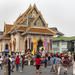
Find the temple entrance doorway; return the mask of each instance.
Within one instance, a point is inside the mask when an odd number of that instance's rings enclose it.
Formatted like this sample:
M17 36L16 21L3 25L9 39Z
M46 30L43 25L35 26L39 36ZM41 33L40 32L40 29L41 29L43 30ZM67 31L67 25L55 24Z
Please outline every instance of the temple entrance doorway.
M8 49L8 44L6 44L5 47L5 49Z
M37 44L37 51L41 50L43 47L43 41L40 39Z

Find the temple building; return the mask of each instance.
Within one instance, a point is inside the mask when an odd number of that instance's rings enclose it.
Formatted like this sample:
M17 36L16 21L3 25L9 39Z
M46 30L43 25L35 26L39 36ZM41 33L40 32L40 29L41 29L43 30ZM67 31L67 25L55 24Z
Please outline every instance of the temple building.
M21 15L19 16L13 24L14 25L9 24L5 24L4 26L4 30L3 34L0 38L0 52L6 49L7 48L8 48L13 51L18 52L27 52L27 50L34 50L35 52L39 50L40 47L41 49L41 46L44 50L49 51L52 49L52 40L53 36L57 33L56 32L49 28L48 29L48 25L44 19L41 13L37 8L35 4L32 6L30 5L28 9Z

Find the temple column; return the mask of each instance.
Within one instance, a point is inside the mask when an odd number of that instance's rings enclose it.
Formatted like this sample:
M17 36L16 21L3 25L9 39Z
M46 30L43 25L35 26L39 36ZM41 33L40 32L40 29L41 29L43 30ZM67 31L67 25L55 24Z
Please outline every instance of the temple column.
M29 49L29 45L30 41L29 43L29 37L26 37L27 43L27 50Z
M20 35L19 34L20 33L16 34L16 52L19 52L20 50Z
M28 44L28 49L31 49L31 38L27 38L27 44L28 42L27 46Z
M25 45L24 43L25 51L26 53L27 47L27 39L26 37L24 41Z
M11 46L12 52L14 49L13 44L14 38L13 34L12 36L11 34L11 44L12 48Z
M2 43L3 47L2 45L2 50L5 50L5 41L3 41Z
M29 49L29 42L28 41L29 41L27 36L27 50Z
M25 38L24 40L24 53L25 51Z

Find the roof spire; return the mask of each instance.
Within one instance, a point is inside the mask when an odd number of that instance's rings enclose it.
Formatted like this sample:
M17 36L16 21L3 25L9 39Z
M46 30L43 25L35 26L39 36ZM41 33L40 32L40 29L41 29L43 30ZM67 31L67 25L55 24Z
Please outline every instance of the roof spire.
M4 20L4 22L4 27L6 24Z
M29 8L31 8L33 6L30 4Z
M4 20L4 26L6 24Z
M34 3L33 7L36 7L36 4Z

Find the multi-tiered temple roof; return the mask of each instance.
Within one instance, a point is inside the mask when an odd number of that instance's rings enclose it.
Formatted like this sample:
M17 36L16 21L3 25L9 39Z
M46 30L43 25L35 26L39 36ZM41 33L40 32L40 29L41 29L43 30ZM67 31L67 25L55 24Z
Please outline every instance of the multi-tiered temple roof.
M4 29L4 37L9 37L10 34L18 32L21 32L22 35L29 34L27 33L34 34L40 34L49 35L53 35L57 33L52 30L53 29L48 28L48 25L45 21L41 13L37 8L35 4L34 5L32 8L31 4L28 9L21 15L17 18L13 25L7 24L5 24Z

